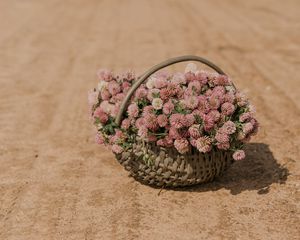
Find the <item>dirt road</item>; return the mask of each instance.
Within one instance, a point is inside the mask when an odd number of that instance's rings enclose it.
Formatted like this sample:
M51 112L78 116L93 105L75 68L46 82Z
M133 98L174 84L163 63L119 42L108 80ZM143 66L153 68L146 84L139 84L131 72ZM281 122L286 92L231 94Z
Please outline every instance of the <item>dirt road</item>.
M188 240L211 239L300 239L300 192L300 164L299 160L300 128L300 67L300 2L296 0L276 1L266 0L244 1L224 0L202 1L193 0L179 1L147 1L131 0L125 1L69 0L29 1L1 0L0 5L0 168L0 240L97 239L173 239ZM131 179L108 151L94 144L92 127L87 117L87 91L96 85L95 71L101 67L123 70L131 67L139 73L167 58L187 54L191 54L205 57L213 61L232 77L238 87L246 91L257 108L257 117L261 123L261 131L247 147L247 160L237 163L222 177L213 183L178 191L162 191L158 197L159 190L144 186Z

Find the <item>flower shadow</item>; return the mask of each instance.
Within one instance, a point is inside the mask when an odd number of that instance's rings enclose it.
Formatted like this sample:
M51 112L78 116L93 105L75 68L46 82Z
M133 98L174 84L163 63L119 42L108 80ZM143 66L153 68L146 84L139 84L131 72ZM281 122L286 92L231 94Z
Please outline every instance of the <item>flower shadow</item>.
M263 143L250 143L246 145L245 149L247 156L244 160L236 162L221 176L215 179L213 182L180 189L173 189L176 191L188 191L195 192L216 191L223 188L230 190L231 194L235 195L247 190L257 190L257 194L266 194L269 192L269 188L272 183L284 184L286 181L289 174L288 169L281 165L277 162L269 148L269 146Z

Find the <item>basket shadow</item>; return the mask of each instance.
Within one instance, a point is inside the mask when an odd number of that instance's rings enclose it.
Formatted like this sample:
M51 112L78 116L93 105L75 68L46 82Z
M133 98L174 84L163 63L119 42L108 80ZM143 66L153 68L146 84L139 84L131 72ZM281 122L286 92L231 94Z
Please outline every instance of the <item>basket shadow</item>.
M238 194L246 190L257 190L257 194L266 194L269 192L269 188L272 183L277 183L284 184L286 181L289 174L288 169L278 163L277 162L269 148L269 146L263 143L250 143L246 145L245 149L247 156L245 160L236 162L221 176L217 178L212 182L208 183L185 188L178 188L172 190L179 191L201 192L210 191L216 191L223 188L230 190L230 193L234 195Z

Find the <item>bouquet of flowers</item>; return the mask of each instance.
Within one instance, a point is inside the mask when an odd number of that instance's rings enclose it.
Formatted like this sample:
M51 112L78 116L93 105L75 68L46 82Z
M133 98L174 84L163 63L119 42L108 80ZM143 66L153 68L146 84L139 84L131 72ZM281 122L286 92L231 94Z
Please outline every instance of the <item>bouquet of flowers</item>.
M249 141L250 137L258 131L258 123L254 116L254 109L244 94L237 90L228 76L217 73L199 70L195 64L189 63L186 68L184 73L177 73L171 74L160 71L150 76L144 83L139 86L131 98L120 126L116 123L116 117L120 109L121 104L134 82L138 80L133 72L129 71L122 74L115 74L107 69L98 71L98 86L89 93L89 102L91 118L97 129L96 142L107 146L117 155L129 150L138 141L153 144L162 148L175 148L179 154L188 154L193 150L202 153L208 153L215 150L230 151L234 160L241 160L246 156L242 148L244 143ZM146 155L143 160L148 160Z

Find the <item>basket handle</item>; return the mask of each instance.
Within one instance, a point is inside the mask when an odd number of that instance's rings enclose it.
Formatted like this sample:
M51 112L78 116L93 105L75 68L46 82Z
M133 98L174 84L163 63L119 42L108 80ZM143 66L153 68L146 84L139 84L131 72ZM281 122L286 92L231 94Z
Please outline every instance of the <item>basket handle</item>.
M226 75L220 68L213 63L208 60L201 57L190 55L185 55L187 56L182 56L169 59L158 64L154 66L147 71L141 76L138 79L132 86L130 90L128 92L123 100L116 118L116 123L119 127L121 122L123 114L131 97L137 88L147 79L154 73L161 69L176 63L187 61L197 61L202 63L208 66L213 69L220 74L225 75Z

